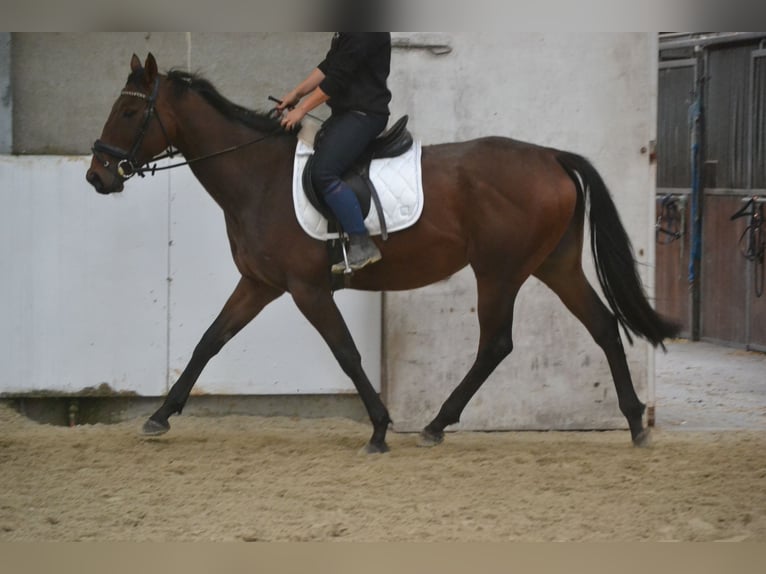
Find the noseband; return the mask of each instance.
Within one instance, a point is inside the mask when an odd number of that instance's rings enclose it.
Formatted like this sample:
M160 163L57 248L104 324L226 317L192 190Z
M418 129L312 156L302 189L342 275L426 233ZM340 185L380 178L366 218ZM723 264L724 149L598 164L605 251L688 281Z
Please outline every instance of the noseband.
M136 157L147 133L152 117L156 117L167 143L166 149L172 149L167 132L159 116L156 112L156 104L159 88L160 78L156 77L150 96L140 91L123 90L120 95L135 97L145 100L147 104L143 122L140 128L134 143L128 152L123 149L104 142L98 139L94 142L92 149L93 154L105 167L109 167L108 160L103 159L99 152L112 156L118 160L117 173L124 181L137 173L143 177L145 171L142 167L145 162L140 162ZM167 154L168 158L172 156L172 152Z

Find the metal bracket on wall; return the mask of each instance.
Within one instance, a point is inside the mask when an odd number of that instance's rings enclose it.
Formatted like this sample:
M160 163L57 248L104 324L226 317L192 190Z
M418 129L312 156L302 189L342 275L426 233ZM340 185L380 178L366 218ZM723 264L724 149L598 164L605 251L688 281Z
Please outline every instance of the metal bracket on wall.
M441 56L449 54L453 51L449 36L443 34L417 33L415 34L406 34L398 35L392 34L392 48L404 50L425 50L436 56Z

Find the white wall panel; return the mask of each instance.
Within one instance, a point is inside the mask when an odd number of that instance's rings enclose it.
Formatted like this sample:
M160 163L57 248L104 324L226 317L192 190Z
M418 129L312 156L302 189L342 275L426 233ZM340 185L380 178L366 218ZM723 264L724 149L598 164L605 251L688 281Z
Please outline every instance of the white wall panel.
M73 392L107 383L113 391L162 396L182 370L200 338L220 309L239 278L230 254L222 213L186 167L129 181L123 194L100 197L84 180L89 158L0 157L0 326L0 393ZM271 304L210 363L195 389L195 393L236 394L348 393L356 391L319 335L286 296ZM375 388L380 389L381 333L380 294L341 292L335 295L363 357L364 365Z
M142 394L161 394L165 389L167 345L167 257L168 177L147 178L122 195L99 196L84 179L90 160L79 157L0 157L0 392L77 391L106 383L115 391L130 391Z
M281 394L340 393L355 392L353 385L340 368L322 338L296 308L290 296L286 294L268 306L212 360L200 378L194 392L216 394ZM170 376L174 381L187 363L196 344L217 315L238 281L239 274L232 260L226 234L223 213L187 168L172 171L171 214L171 234L173 239L171 251ZM360 351L365 369L375 388L380 389L381 327L380 294L340 291L335 296Z

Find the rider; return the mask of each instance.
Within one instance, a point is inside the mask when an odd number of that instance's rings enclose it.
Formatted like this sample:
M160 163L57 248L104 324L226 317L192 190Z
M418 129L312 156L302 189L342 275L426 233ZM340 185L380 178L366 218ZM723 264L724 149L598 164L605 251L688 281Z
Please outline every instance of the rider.
M349 266L355 270L382 259L380 252L369 236L356 195L341 177L366 148L383 130L388 122L391 93L386 85L390 69L391 41L390 33L378 33L335 33L325 59L299 84L282 98L276 110L281 114L287 109L287 113L282 116L281 125L288 130L293 130L306 114L324 102L331 108L331 115L315 138L312 177L313 183L348 235L350 242L348 257ZM332 271L337 273L345 271L345 264L333 265Z

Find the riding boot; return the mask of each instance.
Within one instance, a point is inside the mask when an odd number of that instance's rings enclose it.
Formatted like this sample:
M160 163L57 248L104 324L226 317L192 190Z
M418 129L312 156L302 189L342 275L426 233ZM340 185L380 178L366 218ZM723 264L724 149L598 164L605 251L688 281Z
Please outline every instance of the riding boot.
M348 265L352 271L358 270L367 265L379 261L382 257L379 250L368 234L349 234ZM346 264L344 260L332 266L332 272L340 274L346 272Z
M348 265L352 271L360 269L365 266L381 259L381 253L371 239L365 226L360 206L353 191L345 182L338 180L325 191L324 196L325 201L339 220L342 227L349 236L349 246L347 255ZM347 269L344 261L333 265L331 271L335 273L345 273Z

